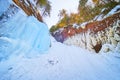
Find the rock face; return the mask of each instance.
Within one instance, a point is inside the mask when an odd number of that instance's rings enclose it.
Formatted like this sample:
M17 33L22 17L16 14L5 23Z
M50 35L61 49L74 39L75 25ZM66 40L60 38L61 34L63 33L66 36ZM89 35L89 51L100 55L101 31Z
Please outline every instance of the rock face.
M79 27L78 29L74 28L73 29L70 27L66 29L64 29L58 34L61 34L63 37L62 33L66 30L66 34L67 36L62 38L64 38L64 39L63 43L69 45L74 45L82 47L91 51L97 52L98 53L101 49L103 44L110 44L114 46L117 46L120 41L120 12L119 12L115 14L109 17L108 17L101 21L98 21L89 23L84 27Z
M69 25L69 26L62 28L58 30L53 33L52 32L52 36L59 42L62 42L63 43L66 39L67 38L76 34L76 29L71 26L73 25Z

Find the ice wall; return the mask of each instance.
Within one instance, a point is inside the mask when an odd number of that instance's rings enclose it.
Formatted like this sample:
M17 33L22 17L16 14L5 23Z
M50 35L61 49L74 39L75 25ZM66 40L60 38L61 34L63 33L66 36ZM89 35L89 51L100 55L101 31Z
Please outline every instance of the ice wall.
M50 38L49 31L47 25L38 21L35 17L31 16L26 16L23 12L23 11L19 9L14 15L11 16L13 17L8 18L5 22L1 21L4 19L1 19L0 24L0 59L6 58L10 56L11 55L17 55L22 54L26 56L33 57L31 56L37 55L36 53L40 54L45 52L48 51L48 50L50 46Z

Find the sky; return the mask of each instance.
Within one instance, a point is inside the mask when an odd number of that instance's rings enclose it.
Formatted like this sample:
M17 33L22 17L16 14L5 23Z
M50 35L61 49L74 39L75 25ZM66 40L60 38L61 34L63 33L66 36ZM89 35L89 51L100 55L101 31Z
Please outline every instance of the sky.
M46 23L48 26L49 29L52 25L54 25L58 22L59 18L58 15L59 11L63 9L67 10L68 13L73 12L77 12L77 8L78 6L79 0L70 0L72 1L68 0L49 0L51 3L52 8L51 12L51 16L49 17L45 17L44 19Z

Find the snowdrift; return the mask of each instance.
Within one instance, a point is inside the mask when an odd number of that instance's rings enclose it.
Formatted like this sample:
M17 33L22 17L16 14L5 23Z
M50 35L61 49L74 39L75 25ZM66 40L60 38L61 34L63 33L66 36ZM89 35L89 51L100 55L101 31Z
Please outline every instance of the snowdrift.
M52 42L52 46L49 51L48 54L43 54L36 58L37 57L31 58L27 58L19 56L13 57L8 60L0 62L0 80L39 80L119 80L120 78L120 58L117 56L113 56L113 52L111 52L108 54L94 54L89 51L78 47L72 46L68 46L64 44L57 42L52 38L51 40Z

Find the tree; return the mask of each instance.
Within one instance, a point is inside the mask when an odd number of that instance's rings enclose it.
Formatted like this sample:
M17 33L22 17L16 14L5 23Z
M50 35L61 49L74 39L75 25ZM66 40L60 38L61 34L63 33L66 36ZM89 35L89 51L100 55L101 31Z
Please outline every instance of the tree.
M67 11L64 9L61 10L59 14L60 18L59 22L54 26L56 27L53 27L51 31L54 31L60 28L65 27L69 25L78 24L80 24L84 22L94 21L97 20L97 17L102 14L103 16L105 15L112 9L117 5L120 4L120 2L118 2L114 0L91 0L94 2L95 6L96 7L91 7L90 5L86 5L86 4L88 0L79 0L78 11L78 13L75 13L67 14Z
M88 0L79 0L78 11L79 11L82 9L80 8L84 8L86 3Z
M34 0L34 3L33 3L29 0L13 0L14 3L18 6L29 16L33 15L34 16L41 22L43 22L42 16L41 15L38 9L38 5L39 6L45 9L43 14L46 15L48 14L46 13L50 14L51 6L50 7L50 2L47 0ZM44 1L44 2L43 3L43 1ZM44 4L45 3L47 4Z
M42 8L43 11L42 16L48 16L49 15L50 17L51 5L50 6L51 2L47 0L34 0L37 1L36 3L38 7Z
M61 19L63 17L67 16L69 14L67 14L65 9L61 9L63 10L60 10L58 15L60 18Z

